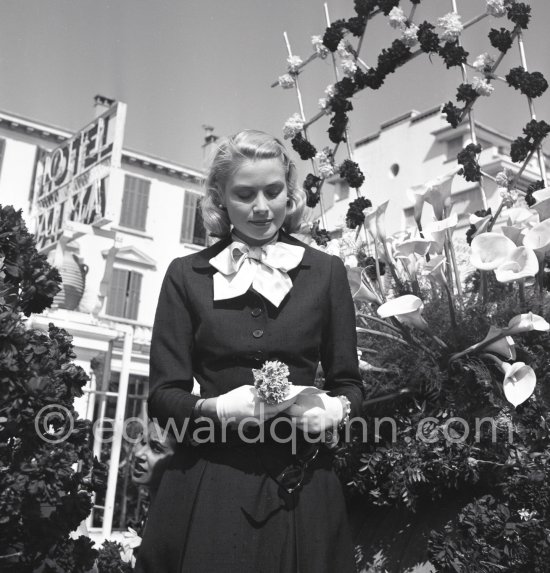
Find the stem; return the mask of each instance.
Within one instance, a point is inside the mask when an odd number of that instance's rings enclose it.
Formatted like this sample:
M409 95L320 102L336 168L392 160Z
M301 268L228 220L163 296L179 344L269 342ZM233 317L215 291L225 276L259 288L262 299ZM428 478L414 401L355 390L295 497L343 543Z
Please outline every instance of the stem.
M370 315L366 315L361 313L357 313L357 317L367 320L370 320L378 323L399 334L403 333L401 331L401 330L396 327L392 325L391 325L384 320L380 318Z
M459 269L457 264L455 251L453 241L452 243L451 231L447 229L446 235L447 233L447 239L449 247L454 274L457 288L457 293L460 298L460 302L462 302L462 297L463 295Z
M356 327L356 330L358 333L371 334L375 336L379 336L387 338L401 343L410 346L410 343L402 338L397 337L390 334L370 329L360 327Z
M446 281L443 281L444 286L447 294L448 300L451 323L454 333L456 333L457 329L456 312L455 314L454 302L451 289L450 288Z
M449 362L450 362L470 353L480 350L505 337L508 336L505 331L485 341L477 343L458 353L454 354L450 357Z
M363 406L366 406L377 403L398 398L404 395L412 394L413 390L407 387L400 390L387 395L369 399L362 402Z
M518 290L520 305L522 309L525 308L525 279L523 278L518 280Z

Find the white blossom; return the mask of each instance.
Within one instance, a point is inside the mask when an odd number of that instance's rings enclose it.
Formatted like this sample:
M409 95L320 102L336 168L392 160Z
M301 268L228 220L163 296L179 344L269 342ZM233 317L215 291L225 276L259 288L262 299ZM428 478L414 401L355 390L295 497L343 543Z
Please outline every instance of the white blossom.
M442 17L438 18L438 26L442 28L443 32L440 37L443 41L454 42L459 38L463 28L461 21L461 16L455 12L451 12Z
M287 58L288 68L289 72L294 73L298 72L299 71L299 67L301 66L303 62L301 58L299 56L293 55L294 56L290 56Z
M505 188L500 189L500 194L502 201L504 207L509 208L513 207L516 202L517 202L518 198L518 191L514 189L510 190Z
M278 82L280 86L284 89L290 89L294 88L295 84L295 79L289 74L284 74L278 78Z
M332 176L335 172L334 160L333 155L329 148L325 148L316 154L315 158L317 161L319 169L319 173L321 177L326 178Z
M330 99L330 98L334 97L335 93L335 89L334 84L329 84L325 89L324 93L326 97Z
M285 122L283 129L283 133L284 139L291 139L296 135L302 130L304 125L304 121L299 113L295 113Z
M510 188L515 176L514 172L510 168L505 168L494 177L498 187L508 189Z
M323 111L327 113L329 113L330 109L330 106L328 98L319 98L318 102L319 108Z
M344 41L346 40L341 40L338 45L337 47L337 51L340 57L345 59L353 57L350 51L349 52L348 44Z
M480 71L486 72L490 71L493 67L496 61L494 57L486 52L479 55L473 63L473 67Z
M418 25L412 24L407 28L403 29L402 35L401 39L405 45L409 48L413 47L418 43L418 39L417 35L419 30Z
M314 49L318 56L324 59L329 55L329 51L324 45L321 36L315 35L311 37L311 41Z
M504 0L487 0L487 6L486 10L487 14L497 17L501 17L506 15L506 9Z
M490 96L494 90L494 88L487 79L478 77L477 76L472 79L472 86L475 91L481 96Z
M399 7L393 7L388 16L389 20L389 23L391 27L396 29L400 29L404 27L407 21L407 17L405 15L404 11Z
M355 62L351 59L346 59L342 61L341 65L344 76L348 77L353 78L354 75L357 69L357 66Z

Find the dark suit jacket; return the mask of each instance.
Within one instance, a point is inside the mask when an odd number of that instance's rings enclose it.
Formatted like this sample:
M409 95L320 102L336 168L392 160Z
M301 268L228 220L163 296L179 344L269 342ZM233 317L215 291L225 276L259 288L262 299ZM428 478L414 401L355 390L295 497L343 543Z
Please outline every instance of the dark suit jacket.
M228 245L230 240L226 239L200 252L174 260L169 266L161 289L151 343L149 413L163 425L172 417L180 429L199 398L191 394L194 377L200 382L202 397L214 397L245 384L253 384L252 368L260 368L264 361L277 359L289 365L291 382L298 385L313 385L318 363L322 364L326 379L325 388L333 395L346 395L352 404L351 416L359 414L363 393L357 358L355 312L344 265L340 259L312 248L281 231L279 241L304 246L305 252L301 264L288 273L294 286L278 308L252 290L234 299L213 302L213 274L217 271L207 262Z

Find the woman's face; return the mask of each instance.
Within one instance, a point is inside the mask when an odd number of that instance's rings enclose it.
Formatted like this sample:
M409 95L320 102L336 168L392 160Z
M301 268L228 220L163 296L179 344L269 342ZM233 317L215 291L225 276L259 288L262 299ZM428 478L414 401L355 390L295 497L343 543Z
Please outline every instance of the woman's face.
M163 439L165 432L161 430L155 423L149 422L146 432L142 434L140 442L136 445L134 453L135 456L132 474L132 480L135 484L153 487L157 487L170 457L174 454L175 448L175 440L173 436L169 434Z
M235 233L253 246L267 242L276 234L283 224L288 211L287 203L288 199L284 165L278 157L273 159L245 160L227 181L223 200L230 220L234 227Z

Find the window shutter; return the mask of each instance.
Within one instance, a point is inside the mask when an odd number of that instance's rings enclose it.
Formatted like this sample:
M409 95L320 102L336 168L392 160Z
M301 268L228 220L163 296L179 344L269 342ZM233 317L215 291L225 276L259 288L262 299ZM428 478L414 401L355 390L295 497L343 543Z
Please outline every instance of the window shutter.
M195 224L195 215L198 201L198 197L196 194L186 191L184 197L184 202L182 222L180 241L181 242L193 243L194 230Z
M106 312L108 315L115 316L124 317L125 305L129 271L120 269L113 269L107 302Z
M120 219L120 225L138 230L145 231L150 187L150 181L126 175L123 196Z
M138 310L140 298L142 275L138 273L132 272L130 274L128 288L125 313L125 318L136 320L138 316Z
M195 216L194 227L193 239L193 243L199 245L206 245L206 231L203 223L202 214L200 206L200 202L198 199L196 202Z

